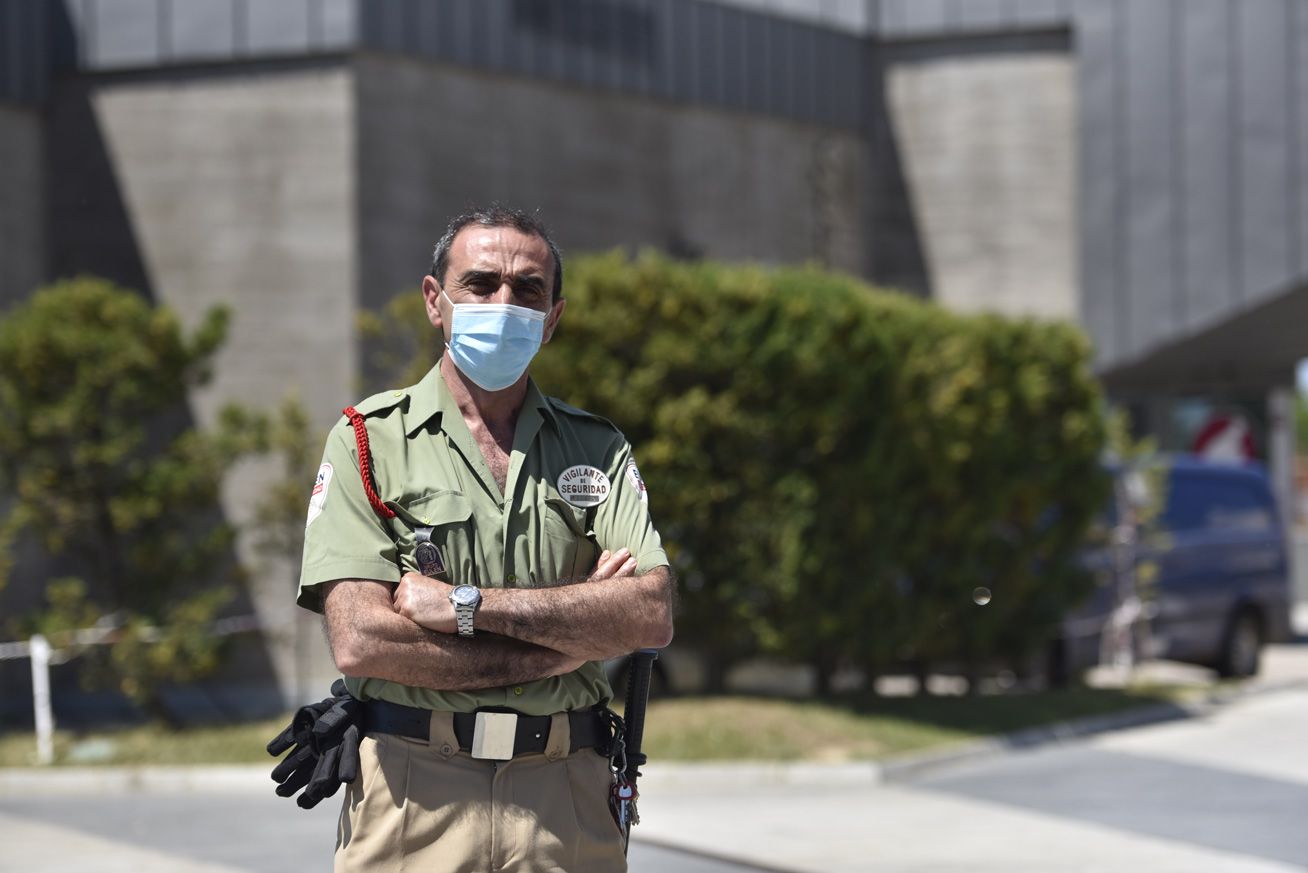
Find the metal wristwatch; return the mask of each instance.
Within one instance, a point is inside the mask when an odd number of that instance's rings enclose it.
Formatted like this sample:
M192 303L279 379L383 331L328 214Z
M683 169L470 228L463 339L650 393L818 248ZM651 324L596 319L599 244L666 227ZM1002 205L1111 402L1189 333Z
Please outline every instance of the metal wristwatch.
M465 584L456 586L450 593L449 598L454 607L457 626L457 631L460 636L470 636L474 634L473 622L474 614L482 599L480 589L475 586Z

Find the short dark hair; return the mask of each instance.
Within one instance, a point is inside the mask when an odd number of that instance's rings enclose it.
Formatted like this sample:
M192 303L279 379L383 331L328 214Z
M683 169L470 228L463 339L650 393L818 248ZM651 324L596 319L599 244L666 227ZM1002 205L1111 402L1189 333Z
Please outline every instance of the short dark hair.
M552 301L556 301L562 297L563 269L561 254L539 217L521 210L505 207L493 202L489 207L471 209L452 219L434 249L431 274L443 287L448 266L450 249L457 234L467 226L476 225L488 228L510 227L524 233L536 236L546 243L554 263Z

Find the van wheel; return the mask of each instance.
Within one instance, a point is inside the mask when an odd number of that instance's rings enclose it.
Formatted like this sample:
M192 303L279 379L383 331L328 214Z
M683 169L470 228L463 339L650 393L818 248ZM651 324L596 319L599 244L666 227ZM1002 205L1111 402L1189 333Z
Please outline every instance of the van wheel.
M1219 675L1225 678L1254 676L1259 671L1263 634L1262 625L1257 613L1247 608L1237 612L1231 623L1224 640L1217 668Z

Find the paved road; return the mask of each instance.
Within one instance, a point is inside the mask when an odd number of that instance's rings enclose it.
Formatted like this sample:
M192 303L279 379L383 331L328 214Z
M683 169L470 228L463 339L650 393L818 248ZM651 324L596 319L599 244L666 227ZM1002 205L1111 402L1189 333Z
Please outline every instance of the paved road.
M789 768L648 767L631 865L634 873L741 873L762 869L793 871L874 870L880 873L1132 873L1308 873L1308 646L1279 647L1263 689L1193 718L985 757L890 784L870 765ZM199 787L185 784L197 771L174 772L151 787L125 789L123 781L56 771L31 776L26 790L0 780L0 871L33 873L223 873L329 869L335 811L331 805L306 813L271 795L263 770L226 768Z
M642 836L798 871L873 870L885 873L1088 873L1092 871L1148 871L1152 873L1304 873L1308 863L1308 689L1299 688L1247 697L1204 716L978 760L905 783L828 786L809 783L724 789L686 784L647 787Z
M0 796L0 871L22 873L282 873L289 870L330 871L337 802L328 802L307 813L271 794L271 784L247 779L243 788L228 786L212 792L188 790L118 792L87 795ZM749 873L758 867L704 858L670 848L637 843L631 848L631 873Z

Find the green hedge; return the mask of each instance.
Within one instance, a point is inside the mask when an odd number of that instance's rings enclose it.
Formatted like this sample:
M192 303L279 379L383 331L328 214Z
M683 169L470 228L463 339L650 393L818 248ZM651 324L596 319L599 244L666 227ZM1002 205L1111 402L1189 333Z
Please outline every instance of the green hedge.
M1101 393L1091 374L1087 340L1072 326L957 315L906 296L876 290L854 279L810 268L772 270L612 254L574 259L567 266L568 307L558 333L532 366L543 391L613 419L631 439L651 494L651 507L684 588L677 635L710 655L712 679L742 656L762 651L815 665L823 686L837 665L852 664L873 671L902 661L979 663L997 657L1016 659L1039 646L1088 583L1073 560L1083 530L1103 499ZM420 318L415 294L397 308ZM977 588L990 591L986 606L975 603Z

